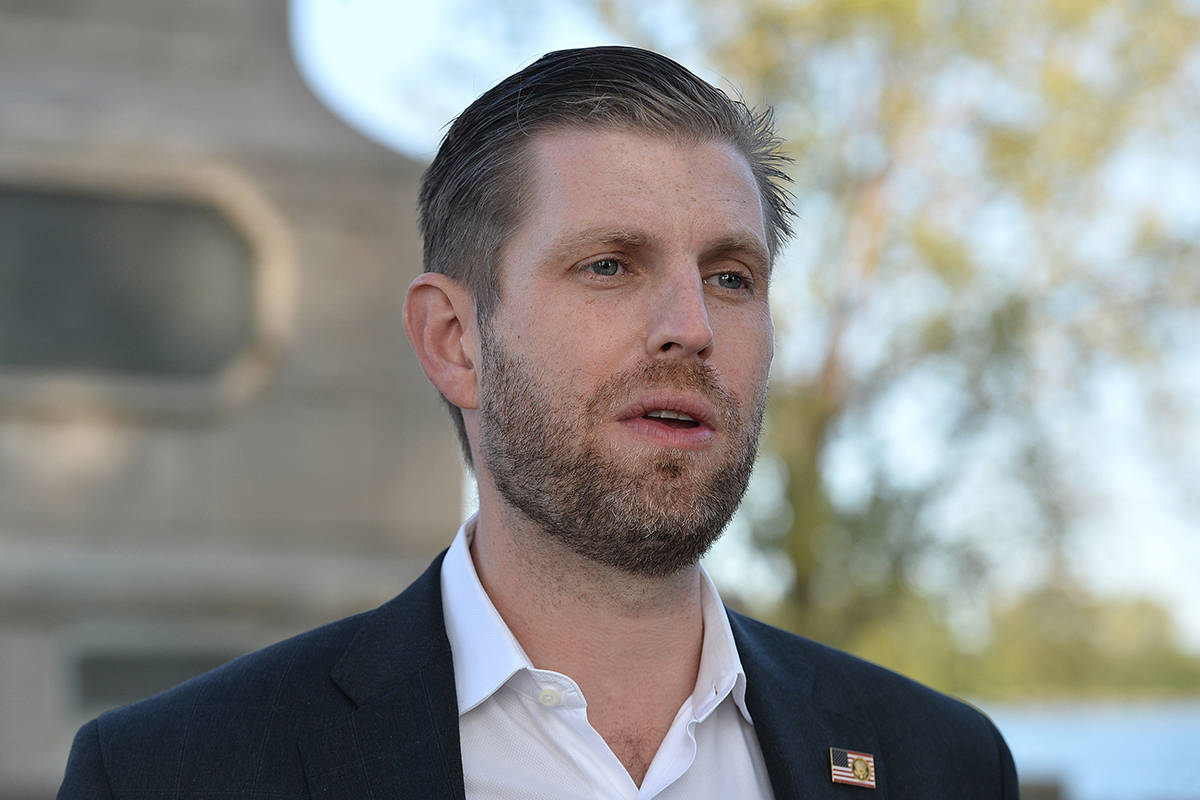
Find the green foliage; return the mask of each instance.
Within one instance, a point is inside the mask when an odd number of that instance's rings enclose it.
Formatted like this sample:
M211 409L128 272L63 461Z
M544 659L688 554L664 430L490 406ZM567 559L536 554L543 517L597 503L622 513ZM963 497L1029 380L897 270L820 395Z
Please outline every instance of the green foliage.
M788 528L759 530L761 545L787 553L796 579L777 620L955 691L992 694L1200 692L1197 663L1175 651L1164 611L1145 603L1104 603L1084 596L1066 553L1110 507L1075 420L1092 413L1097 386L1123 375L1141 389L1141 408L1165 427L1184 404L1161 376L1162 365L1178 354L1178 338L1163 331L1191 330L1200 301L1200 231L1170 223L1161 205L1131 202L1112 174L1131 153L1151 156L1194 136L1200 125L1195 63L1200 59L1200 15L1175 2L1136 3L1119 0L1017 0L1011 3L963 3L956 0L693 0L685 3L691 41L703 43L719 73L774 109L793 146L801 257L781 266L780 350L800 336L810 361L775 376L766 447L784 469ZM635 0L605 0L601 5L623 31L653 46L660 35ZM840 488L835 456L856 465L857 489ZM1155 478L1180 484L1174 467ZM962 630L991 630L982 643Z
M1161 607L1147 600L1103 601L1053 587L1029 594L998 616L992 641L984 652L967 658L970 679L955 688L960 691L1006 697L1172 695L1200 691L1200 660L1180 653L1173 641L1170 616Z

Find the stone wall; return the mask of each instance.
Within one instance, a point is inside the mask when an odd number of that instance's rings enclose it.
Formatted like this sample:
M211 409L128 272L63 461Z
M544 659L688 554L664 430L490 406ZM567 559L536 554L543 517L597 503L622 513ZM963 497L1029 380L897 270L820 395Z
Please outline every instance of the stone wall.
M155 680L229 656L383 601L403 587L452 536L458 523L461 473L449 424L410 352L399 316L404 290L420 266L413 204L420 167L362 137L337 120L309 93L290 57L284 0L207 0L201 3L166 3L159 0L0 0L0 186L193 201L217 207L254 251L255 341L219 374L204 381L0 370L0 708L0 798L54 796L73 731L109 697L100 689L117 679L116 696L151 689Z

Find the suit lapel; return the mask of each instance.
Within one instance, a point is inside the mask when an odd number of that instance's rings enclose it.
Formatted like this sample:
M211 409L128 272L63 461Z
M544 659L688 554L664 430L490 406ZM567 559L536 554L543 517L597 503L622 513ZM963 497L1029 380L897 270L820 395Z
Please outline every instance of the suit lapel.
M355 707L327 720L302 736L299 743L310 794L314 798L442 798L462 800L464 796L453 664L442 615L439 556L424 574L401 595L368 615L330 677Z
M354 707L303 733L298 740L310 794L313 798L464 799L453 663L442 616L439 556L422 576L397 598L369 613L330 677ZM776 798L886 800L886 754L880 752L868 714L858 699L862 694L829 668L820 673L802 651L816 645L730 612L730 621L747 680L746 699ZM828 750L833 747L861 750L874 754L879 782L875 790L832 783Z
M818 673L812 661L803 657L796 638L730 611L731 625L747 680L746 701L777 799L833 800L837 799L886 800L886 762L879 750L876 734L865 710L858 706L859 692L835 675ZM874 754L879 781L876 790L831 782L830 747L860 750Z

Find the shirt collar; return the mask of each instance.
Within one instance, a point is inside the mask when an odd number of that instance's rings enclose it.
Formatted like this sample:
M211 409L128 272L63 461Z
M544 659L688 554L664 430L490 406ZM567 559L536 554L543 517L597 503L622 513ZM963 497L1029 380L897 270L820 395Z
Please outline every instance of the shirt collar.
M460 528L443 561L441 579L444 621L452 655L459 714L464 714L487 699L516 672L534 666L501 617L483 588L473 563L469 548L474 536L476 518L473 514Z
M747 722L753 723L745 702L746 676L739 657L728 616L715 585L702 565L700 569L702 614L704 625L704 637L696 685L691 698L696 720L703 721L730 693L739 710Z
M486 700L520 670L533 669L532 663L495 608L479 580L470 552L477 517L472 516L460 528L444 559L442 567L442 595L445 626L452 653L459 714L463 715ZM746 721L752 723L745 701L746 676L739 658L727 615L716 588L705 570L701 567L701 603L704 632L700 664L691 702L695 718L701 722L730 694Z

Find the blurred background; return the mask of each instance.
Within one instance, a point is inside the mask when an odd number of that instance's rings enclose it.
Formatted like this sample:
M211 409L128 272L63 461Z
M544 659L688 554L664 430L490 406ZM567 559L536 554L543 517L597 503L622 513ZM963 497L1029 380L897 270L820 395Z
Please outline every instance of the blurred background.
M447 421L409 351L399 317L404 288L421 267L414 215L416 184L449 120L489 85L553 48L615 42L655 47L753 104L771 103L792 157L798 230L773 279L777 352L764 448L743 511L706 562L731 605L904 672L984 708L1009 738L1028 799L1182 800L1200 792L1200 274L1200 4L1192 0L1017 0L1002 3L941 0L492 0L414 4L368 0L100 0L0 0L0 676L0 800L52 798L74 729L99 711L147 695L240 653L390 598L451 538L470 500Z

